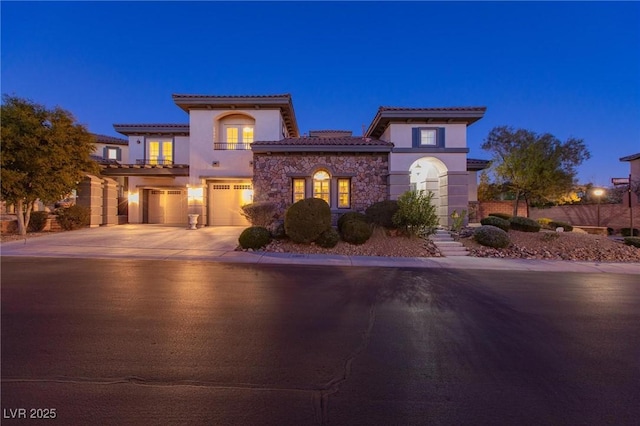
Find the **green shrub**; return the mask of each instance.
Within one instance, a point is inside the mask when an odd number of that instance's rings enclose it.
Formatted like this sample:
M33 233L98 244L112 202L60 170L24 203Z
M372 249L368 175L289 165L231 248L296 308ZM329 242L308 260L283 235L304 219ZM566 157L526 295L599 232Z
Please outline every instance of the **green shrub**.
M507 214L503 213L491 213L487 215L489 216L493 216L498 217L502 219L509 220L512 218L512 215Z
M495 226L505 231L506 232L508 232L510 227L510 222L507 220L500 218L496 216L489 216L480 220L481 225L490 225Z
M63 208L57 210L57 220L63 230L73 230L82 228L88 226L90 222L90 208L83 206L77 205L77 204L69 207Z
M284 227L284 220L280 219L275 221L274 221L269 225L267 227L272 237L273 238L277 239L281 239L286 237L286 235Z
M285 223L284 223L286 235L293 241L297 243L309 243L316 240L322 233L331 227L331 213L329 205L323 200L318 198L307 198L299 201L290 206L285 213Z
M607 232L608 236L610 236L614 235L615 231L613 228L609 227L607 227Z
M630 228L626 227L628 228L621 228L620 232L622 236L626 237L633 236L639 236L640 234L637 228L633 228L633 235L631 235L631 231Z
M496 248L505 248L509 246L510 242L508 234L503 230L495 226L489 225L484 225L477 228L474 232L473 238L480 244L486 246Z
M240 246L244 249L257 249L261 248L265 246L271 241L271 237L270 233L266 228L258 226L253 226L248 228L247 228L240 234L239 238L239 242Z
M451 219L451 231L458 233L462 228L467 217L467 210L462 210L462 212L458 214L457 210L453 210L455 211L450 215Z
M347 221L356 220L367 222L367 216L361 213L355 212L348 212L341 215L338 220L337 223L338 230L341 231L342 229L343 224L347 222Z
M34 232L41 232L44 228L47 222L48 217L50 213L44 211L31 212L28 228L29 231Z
M343 223L341 234L342 234L342 239L347 242L352 244L359 245L364 243L371 237L372 233L371 227L368 223L358 220L351 220Z
M326 248L332 248L336 246L340 239L340 235L337 230L332 227L323 232L314 242L321 247Z
M560 235L556 232L544 232L540 234L540 239L545 242L550 242L559 239Z
M402 194L398 199L398 210L393 217L393 223L404 232L409 235L428 235L434 233L439 221L436 212L436 207L432 204L433 192L418 191L408 191Z
M552 221L553 223L553 219L547 218L540 218L536 220L541 226L542 228L551 229L550 224Z
M565 222L557 221L552 221L549 223L549 227L554 230L561 227L566 232L570 232L573 230L573 226Z
M277 204L270 202L256 202L245 205L241 207L241 214L254 226L268 227L272 222L277 210Z
M628 236L624 238L624 243L627 245L633 246L639 248L640 248L640 238L638 237L634 237Z
M389 229L394 229L397 227L393 222L393 217L399 208L397 200L388 200L377 202L371 205L365 210L365 214L368 221L373 224L379 226Z
M525 232L539 232L541 228L540 224L534 220L525 217L515 216L510 219L510 228L514 230Z

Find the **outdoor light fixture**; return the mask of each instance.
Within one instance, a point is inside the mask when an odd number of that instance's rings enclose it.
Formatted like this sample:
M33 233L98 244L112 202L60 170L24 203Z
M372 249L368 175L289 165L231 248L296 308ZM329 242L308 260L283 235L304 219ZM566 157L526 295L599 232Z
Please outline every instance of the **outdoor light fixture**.
M601 188L597 188L593 190L593 194L597 199L597 225L599 228L600 224L600 204L601 198L605 191Z
M127 195L128 202L132 204L136 204L139 203L139 192L133 192L129 191Z
M252 189L246 189L242 191L242 198L243 204L248 204L253 202L253 198L254 192Z
M200 202L202 202L204 198L204 188L202 187L188 187L187 190L189 201Z

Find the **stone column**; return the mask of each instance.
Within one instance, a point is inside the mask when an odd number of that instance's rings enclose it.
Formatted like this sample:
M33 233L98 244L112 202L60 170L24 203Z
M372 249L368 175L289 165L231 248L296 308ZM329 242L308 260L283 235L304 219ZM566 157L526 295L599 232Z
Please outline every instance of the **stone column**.
M389 199L396 200L399 196L405 192L410 190L410 175L409 171L391 171L388 177L388 181Z
M441 180L441 191L446 191L446 196L441 195L441 224L451 226L451 215L455 210L460 215L464 209L468 212L469 206L468 182L469 182L468 172L452 171L448 171L446 175ZM465 224L468 222L465 219Z
M90 218L89 227L99 227L102 223L102 216L103 212L102 201L103 196L102 183L102 179L92 175L86 175L84 179L81 181L77 192L78 196L76 202L78 205L88 207L90 210Z
M115 180L108 178L103 178L102 211L102 226L112 226L118 224L118 209L117 184Z

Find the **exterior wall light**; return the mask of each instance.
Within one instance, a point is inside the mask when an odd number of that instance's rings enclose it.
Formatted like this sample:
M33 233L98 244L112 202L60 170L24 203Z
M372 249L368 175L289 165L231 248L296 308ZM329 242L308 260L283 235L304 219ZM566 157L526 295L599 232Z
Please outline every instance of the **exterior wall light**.
M134 192L129 191L127 194L127 198L129 203L132 204L138 204L139 202L139 193L138 191L134 191Z

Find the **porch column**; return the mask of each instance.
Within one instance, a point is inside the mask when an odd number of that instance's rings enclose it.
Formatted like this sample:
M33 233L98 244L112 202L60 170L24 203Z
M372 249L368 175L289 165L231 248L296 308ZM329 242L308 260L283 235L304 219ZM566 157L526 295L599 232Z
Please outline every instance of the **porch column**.
M103 189L103 198L102 202L103 204L102 208L103 210L102 214L103 216L101 226L112 226L118 224L118 208L117 185L115 180L108 178L104 178Z
M469 190L468 185L469 179L468 172L453 171L449 171L440 178L440 209L439 213L441 224L447 226L451 226L451 215L455 210L460 215L464 209L468 212L469 208ZM465 224L468 222L465 219Z
M102 183L102 179L92 175L86 175L84 179L80 182L77 193L78 195L76 202L79 206L84 206L90 209L90 218L89 227L99 227L102 223L102 217L103 211L102 200L103 196Z

